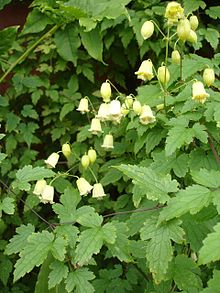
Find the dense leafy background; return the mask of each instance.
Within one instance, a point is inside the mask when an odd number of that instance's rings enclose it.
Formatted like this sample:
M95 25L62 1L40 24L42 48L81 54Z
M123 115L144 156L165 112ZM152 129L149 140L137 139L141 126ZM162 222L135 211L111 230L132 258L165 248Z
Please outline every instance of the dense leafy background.
M184 292L193 293L220 292L220 273L219 260L220 232L219 215L220 211L219 190L220 160L218 155L220 139L219 128L215 125L220 121L219 96L220 81L216 80L215 85L207 90L211 97L202 105L191 100L191 80L196 78L200 81L202 72L208 65L214 69L217 78L220 74L219 33L220 6L200 1L183 0L186 14L193 13L199 17L198 41L195 45L185 44L181 84L179 66L168 63L171 74L166 100L167 111L157 111L156 105L163 103L163 95L157 82L141 83L134 74L142 60L151 58L156 69L165 59L165 43L156 29L150 40L144 41L139 31L145 20L152 19L166 32L164 14L167 2L159 1L133 0L76 0L62 1L34 0L24 27L9 27L0 31L0 64L2 74L0 104L1 137L0 170L1 174L0 229L0 286L1 292L151 292ZM104 128L104 133L111 131L115 140L115 148L109 153L101 147L103 135L93 136L88 130L93 113L83 116L76 109L81 98L88 96L97 111L100 101L100 86L107 78L125 95L132 94L142 103L150 105L156 114L157 122L151 125L142 125L132 111L117 125L109 123ZM101 201L88 196L81 198L76 188L75 178L60 176L53 182L56 192L54 205L42 204L32 191L36 180L52 177L71 168L71 175L83 175L92 185L95 181L89 170L84 171L78 160L92 146L97 150L98 158L92 168L98 179L103 185L107 194ZM56 169L52 171L46 168L44 161L52 152L60 151L62 143L70 142L73 153L68 161L62 154ZM139 212L107 216L112 213L129 211L139 208ZM11 1L1 1L0 9Z

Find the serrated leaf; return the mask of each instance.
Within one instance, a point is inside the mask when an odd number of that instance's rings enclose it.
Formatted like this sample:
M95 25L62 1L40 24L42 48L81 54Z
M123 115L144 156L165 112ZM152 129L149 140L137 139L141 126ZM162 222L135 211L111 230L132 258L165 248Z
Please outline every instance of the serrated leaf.
M72 222L74 223L76 219L76 207L79 202L81 199L79 193L76 189L68 187L65 190L63 195L61 195L60 200L61 203L57 203L52 206L53 209L56 214L58 214L58 216L61 222Z
M200 0L193 1L187 0L182 1L184 2L184 10L185 14L188 14L194 11L199 9L200 6L203 10L206 6L205 2Z
M205 32L205 39L209 42L213 49L216 49L219 43L219 35L220 37L218 30L211 28L207 28L207 30Z
M101 177L100 183L104 186L108 185L112 183L118 182L122 177L122 175L119 171L114 169L115 168L110 168L109 170L104 172L102 179Z
M76 106L72 103L68 103L64 104L60 112L60 115L59 118L61 122L65 116L72 111L75 107Z
M93 286L92 285L89 281L93 280L95 277L95 275L90 271L86 268L80 268L72 272L70 272L66 280L66 287L67 292L86 293L92 293L95 291Z
M6 214L10 214L10 215L14 214L15 206L14 199L9 197L5 197L7 198L4 198L0 204L0 209L4 211Z
M25 181L27 182L31 181L40 180L44 178L49 178L55 175L55 173L51 170L47 169L43 167L33 167L30 165L28 165L24 167L16 172L16 178L21 181Z
M79 243L76 248L75 253L75 262L79 265L81 266L88 262L91 258L93 254L98 254L103 244L103 233L101 227L93 227L95 228L90 228L82 232L79 237Z
M68 244L71 247L69 248L74 248L77 240L77 236L79 232L78 228L70 224L64 224L60 226L57 226L56 229L56 235L62 237L67 240Z
M208 281L208 287L201 291L199 292L202 293L220 293L220 288L219 284L220 276L220 271L218 270L214 270L213 273L213 278Z
M27 273L28 273L36 266L38 266L42 264L47 257L49 251L50 251L52 243L54 238L53 234L48 232L49 231L42 231L44 232L33 233L27 238L27 242L20 254L20 258L18 260L15 265L14 278L14 282L21 278L22 277Z
M175 151L184 145L187 144L187 145L193 141L193 138L194 134L192 129L180 126L176 126L176 127L171 128L168 133L168 135L166 141L165 151L167 156L168 156L172 155Z
M206 127L205 126L198 123L195 123L192 128L194 132L194 136L202 142L205 143L207 143L208 137L208 135L206 131Z
M77 50L81 43L76 30L75 24L68 24L65 28L64 30L60 30L55 33L55 43L57 47L57 50L59 54L64 60L73 62L73 63L76 67L78 57Z
M5 253L9 255L11 254L20 252L24 247L24 243L28 242L27 241L27 238L34 232L35 228L33 225L29 224L27 226L23 225L19 226L21 227L16 228L16 236L15 234L11 240L10 238L8 245L6 246Z
M213 227L214 231L213 233L208 234L208 236L204 239L202 248L200 249L199 253L199 257L198 261L199 265L204 264L206 264L215 261L220 260L220 253L219 249L220 243L220 223L219 223Z
M29 117L34 119L38 119L38 112L37 114L36 110L34 110L32 105L24 105L22 110L21 113L24 117Z
M146 143L146 150L147 154L151 152L161 141L165 136L166 138L166 130L156 129L158 128L154 129L150 132L147 134Z
M48 24L52 24L52 20L44 14L39 11L40 10L35 9L29 13L26 23L22 32L22 34L35 33L41 32L41 31L45 29L45 28Z
M172 266L173 278L176 284L179 289L188 291L190 289L201 289L202 287L202 282L199 276L200 271L195 262L190 258L189 258L185 255L177 255L173 262Z
M191 172L192 178L195 182L201 185L211 188L219 188L220 186L220 180L219 182L220 175L220 171L203 169L198 170L200 171L193 171Z
M51 263L50 267L51 271L49 274L48 281L48 288L50 289L61 283L61 281L67 277L69 270L66 264L62 262L56 261L55 259L55 261Z
M133 179L133 183L136 184L142 188L144 188L146 193L147 198L151 200L157 200L162 203L166 202L169 198L168 193L170 192L174 192L178 191L178 187L177 189L178 184L176 180L171 180L171 176L169 174L165 175L158 174L153 170L150 168L128 165L121 165L116 167L114 168L116 168L124 173L124 174Z
M110 244L114 244L116 239L116 228L113 223L106 223L102 228L103 236L103 240L108 243Z
M173 170L175 174L179 177L184 177L186 175L188 168L188 155L186 154L180 154L182 155L178 156L174 162L173 166Z
M187 187L185 190L181 190L177 193L176 197L171 198L168 202L167 207L163 208L163 209L160 214L159 218L159 222L166 221L167 221L176 217L179 217L188 212L192 214L196 214L197 213L203 208L209 205L212 199L212 195L210 190L207 188L202 186L196 185L195 185Z
M95 209L89 206L84 206L80 208L79 208L76 213L76 222L77 222L83 226L90 227L100 227L103 221L103 220L102 216L98 215L99 214L95 212Z
M209 9L205 10L205 13L209 15L211 18L215 19L220 18L220 6L211 6L213 7L209 7Z
M181 221L176 220L168 222L158 226L157 223L157 218L146 219L144 226L140 231L140 235L142 240L148 240L146 247L146 258L149 263L149 267L154 279L156 283L160 283L163 279L164 280L168 269L168 265L172 258L173 252L171 241L172 240L180 244L183 240L184 230L179 226L181 223Z
M0 279L4 285L6 287L7 287L7 283L11 272L13 269L13 265L9 258L6 256L2 254L0 256L0 265L2 269L0 271Z
M67 240L62 237L58 236L53 243L51 248L51 252L55 259L56 259L60 261L64 261L65 256L66 252Z
M83 46L84 46L90 56L99 61L103 62L102 56L103 48L103 44L102 39L100 34L100 30L97 28L94 29L88 32L81 31L80 33Z

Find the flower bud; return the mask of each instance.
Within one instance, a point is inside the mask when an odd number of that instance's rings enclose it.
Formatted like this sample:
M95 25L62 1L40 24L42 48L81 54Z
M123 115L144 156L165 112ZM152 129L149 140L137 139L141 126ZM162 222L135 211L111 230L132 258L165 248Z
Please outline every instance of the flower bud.
M53 153L47 158L48 159L44 161L47 165L48 168L55 168L56 165L59 159L59 154L54 152L55 153Z
M197 28L199 23L198 20L197 16L193 15L192 15L189 20L190 22L191 29L195 31Z
M80 195L87 195L93 188L89 183L87 180L82 177L78 179L77 178L76 184L78 189L80 193Z
M170 74L168 68L164 67L166 66L162 66L158 68L158 77L159 81L163 84L167 84L169 82L170 78Z
M141 110L140 120L141 124L146 125L150 123L156 122L154 121L156 120L154 115L153 114L152 110L151 110L150 106L146 105L142 106L142 112Z
M192 88L192 99L197 101L203 104L206 100L207 97L209 97L209 94L205 91L203 83L201 81L197 81L193 83Z
M115 118L119 117L120 115L121 117L121 105L119 100L112 100L110 103L109 110L109 114Z
M64 156L68 159L70 156L72 152L71 151L70 145L67 143L66 143L62 145L62 152Z
M173 52L172 50L171 58L173 63L176 64L180 64L181 58L180 54L178 50L174 50Z
M140 102L136 100L135 100L133 104L133 110L135 114L140 115L141 113L142 107Z
M101 183L97 183L95 184L94 184L92 193L92 197L95 198L101 198L107 195L105 193L103 187Z
M195 33L196 32L191 29L189 34L187 38L187 42L188 41L192 43L197 43L197 34Z
M180 20L177 26L177 34L180 40L185 41L186 41L190 33L190 29L191 29L189 20L185 18L185 19Z
M110 104L108 103L102 103L99 108L98 113L96 116L96 118L100 119L100 121L104 121L109 120L109 108Z
M157 110L159 111L164 109L164 104L162 103L163 104L158 104L156 107Z
M113 149L114 148L113 143L113 136L110 134L106 134L108 135L105 135L103 143L101 147L105 148L106 150L110 149Z
M81 112L81 114L86 114L84 113L89 112L88 105L88 99L86 98L82 98L80 101L78 108L76 110Z
M121 114L125 117L129 112L129 110L125 103L123 103L121 107Z
M167 18L169 22L176 22L180 19L184 17L184 10L180 4L174 1L170 2L169 2L166 8L165 14L165 18Z
M144 40L145 40L151 37L154 31L154 25L152 21L145 21L141 28L141 34Z
M92 164L96 161L97 155L95 150L94 149L90 149L88 152L88 155L90 163Z
M33 194L37 195L41 195L44 189L47 184L45 180L43 178L42 180L38 180L35 185L33 192Z
M54 193L54 187L49 185L46 185L42 193L40 198L41 202L45 204L48 203L53 204L54 202L53 203Z
M99 119L97 118L93 118L91 122L91 125L89 131L91 131L93 135L94 133L95 135L99 133L100 132L102 132L101 124Z
M90 160L88 155L83 155L81 159L81 164L84 169L87 169L90 163Z
M106 82L105 82L103 83L102 83L100 91L102 97L104 102L108 102L110 101L111 93L111 87L110 83Z
M125 104L127 108L131 108L133 104L133 98L130 94L129 96L126 96L125 100Z
M137 78L145 81L147 80L151 80L154 77L152 68L153 66L152 62L149 58L149 60L146 60L142 62L140 67L139 67L138 71L135 72L135 73L137 76Z
M215 75L214 70L210 68L206 68L203 73L203 80L206 86L207 84L208 88L209 86L213 85L213 84L215 80Z

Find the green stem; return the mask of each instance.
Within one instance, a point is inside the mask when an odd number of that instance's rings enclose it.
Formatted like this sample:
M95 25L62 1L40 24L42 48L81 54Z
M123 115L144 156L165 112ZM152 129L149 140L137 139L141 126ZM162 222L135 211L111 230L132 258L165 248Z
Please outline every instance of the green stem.
M168 28L166 40L166 45L165 60L165 68L167 68L168 57L169 49L169 36L170 30L168 26ZM166 81L164 87L165 89L166 92L166 88L167 84ZM166 80L166 69L165 71L165 82Z
M92 167L88 167L89 170L93 176L96 182L97 184L98 182L97 177L95 175L92 169L90 168Z
M166 36L165 35L156 23L155 21L151 20L151 23L152 21L157 28L164 38L166 38Z
M114 87L114 85L111 81L107 79L106 82L110 83L110 84L117 92L120 96L122 95L118 90L116 87L115 85Z
M41 37L29 48L13 63L12 64L8 69L3 75L0 79L0 83L3 82L3 81L14 68L20 63L25 60L30 53L34 50L37 45L45 39L47 38L56 31L59 27L59 25L55 25L47 32Z

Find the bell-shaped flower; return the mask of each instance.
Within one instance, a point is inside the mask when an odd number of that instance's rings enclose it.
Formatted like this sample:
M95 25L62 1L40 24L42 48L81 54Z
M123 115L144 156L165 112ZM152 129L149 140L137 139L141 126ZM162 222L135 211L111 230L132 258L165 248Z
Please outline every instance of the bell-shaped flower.
M95 184L94 184L92 193L92 197L95 198L101 198L107 195L105 193L103 187L101 183L97 183Z
M91 131L93 135L94 133L95 135L101 132L102 132L101 123L99 119L97 118L93 118L91 122L91 125L89 131Z
M210 96L205 90L203 83L200 81L195 81L192 86L192 99L197 101L203 104L204 102L205 104L206 98Z
M134 100L132 96L130 95L128 96L126 96L125 101L126 102L124 102L126 106L128 109L131 108L132 108Z
M85 178L81 177L82 178L77 179L76 184L79 191L80 195L87 195L93 188Z
M213 69L211 68L206 68L203 73L203 80L206 86L207 84L208 88L209 86L213 85L213 84L215 80L215 73Z
M133 102L133 110L135 114L140 115L142 110L142 106L140 102L136 100Z
M112 100L110 103L109 109L109 113L111 117L116 119L121 116L121 105L119 100Z
M104 102L106 102L106 103L110 101L111 93L111 86L109 82L105 82L103 83L102 83L100 91L102 97Z
M70 145L67 143L66 143L62 145L62 151L63 155L67 158L69 158L72 152L71 151Z
M53 204L54 203L53 198L54 200L54 187L49 185L46 185L41 194L41 195L40 199L42 203L46 204L47 203Z
M78 108L76 110L81 112L81 114L86 114L84 113L89 112L88 103L88 99L86 98L82 98L80 101Z
M141 34L144 40L145 40L151 37L154 31L154 25L152 21L145 21L141 28Z
M55 153L53 153L46 159L48 160L45 160L46 165L47 163L48 168L55 168L55 167L58 162L59 158L59 154L54 152Z
M170 2L169 2L166 8L165 13L165 18L167 18L170 23L174 22L174 23L178 21L180 19L184 17L184 10L180 4L174 1Z
M110 116L109 112L110 104L108 103L102 103L99 108L98 113L96 116L96 118L100 119L100 121L105 121L109 120L109 114Z
M113 141L113 136L110 134L106 134L108 135L105 135L102 146L101 147L105 148L107 150L112 149L114 148Z
M153 114L152 110L151 110L150 106L146 105L142 106L142 111L140 116L140 120L141 124L146 125L150 123L156 122L154 121L156 120L154 115Z
M44 189L47 184L45 180L43 178L42 180L38 180L35 185L33 192L33 194L37 195L41 195Z
M144 60L141 64L141 65L138 70L134 73L136 74L138 79L140 79L144 81L150 80L154 77L153 72L153 65L151 60L150 59L148 60Z
M158 68L158 77L159 81L163 84L167 84L169 82L170 78L170 74L168 68L164 66L162 66Z

